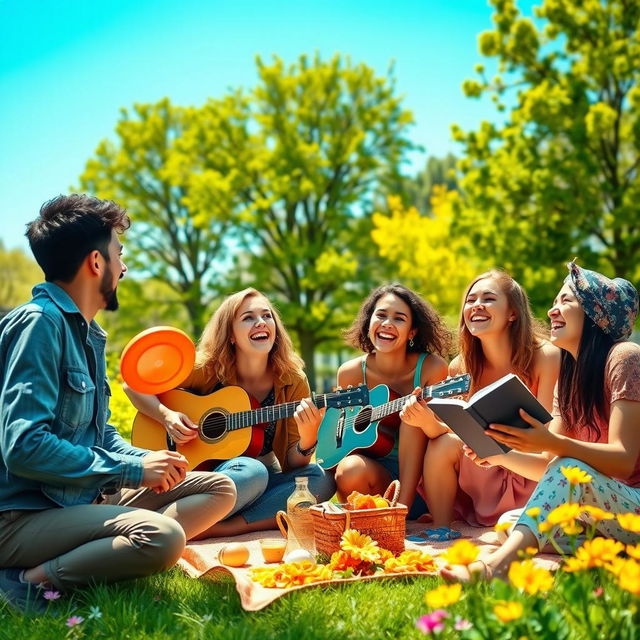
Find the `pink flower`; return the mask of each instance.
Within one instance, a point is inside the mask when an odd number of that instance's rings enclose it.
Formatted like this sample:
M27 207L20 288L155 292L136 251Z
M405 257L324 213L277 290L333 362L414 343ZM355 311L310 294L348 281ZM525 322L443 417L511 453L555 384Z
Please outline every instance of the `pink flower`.
M43 596L45 600L47 600L51 601L59 599L61 595L58 591L48 590L44 592Z
M605 590L601 587L597 587L593 592L593 595L596 597L600 597L603 595L604 591Z
M459 631L471 629L473 626L471 622L465 619L459 618L457 618L454 625L454 629L457 630L461 630Z
M66 626L70 628L74 627L84 622L84 618L81 616L71 616L66 622Z
M440 609L434 611L431 613L420 617L416 622L416 627L422 632L426 634L431 633L438 633L444 629L444 624L442 621L450 615L444 610Z

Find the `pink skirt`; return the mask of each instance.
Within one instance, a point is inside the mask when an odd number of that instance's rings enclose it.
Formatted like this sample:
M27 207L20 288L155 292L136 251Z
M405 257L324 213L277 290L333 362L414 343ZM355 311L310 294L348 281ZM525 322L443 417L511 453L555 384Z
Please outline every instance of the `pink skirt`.
M478 466L463 454L460 459L460 468L458 481L459 489L454 510L455 516L464 520L471 525L478 526L492 526L496 524L500 516L507 511L524 507L537 484L535 481L527 479L511 471L499 466L484 468Z

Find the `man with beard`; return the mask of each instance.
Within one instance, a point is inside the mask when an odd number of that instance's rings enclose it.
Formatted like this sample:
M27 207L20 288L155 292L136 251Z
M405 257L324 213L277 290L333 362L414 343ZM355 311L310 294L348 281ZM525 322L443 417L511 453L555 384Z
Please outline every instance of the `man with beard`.
M179 453L168 451L152 452L129 445L108 422L110 389L106 377L105 354L106 336L93 318L100 309L117 310L117 285L126 272L118 236L129 227L129 217L117 204L79 194L57 197L43 205L39 217L28 225L27 236L37 262L43 270L46 282L35 287L32 300L9 313L0 323L0 575L0 598L21 611L38 612L45 609L44 588L66 590L92 582L107 582L149 575L175 565L186 542L225 517L235 505L235 486L226 476L214 473L186 473L187 460Z

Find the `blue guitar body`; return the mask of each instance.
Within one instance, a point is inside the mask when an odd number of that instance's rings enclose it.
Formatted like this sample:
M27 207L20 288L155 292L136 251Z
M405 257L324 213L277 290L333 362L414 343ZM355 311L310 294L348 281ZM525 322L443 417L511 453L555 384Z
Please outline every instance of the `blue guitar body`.
M394 448L395 438L380 428L380 424L400 426L397 414L374 422L370 422L372 408L386 403L398 396L385 385L379 385L369 391L369 406L353 406L342 408L328 408L319 427L316 460L323 469L333 469L345 456L355 453L366 455L370 457L384 457Z

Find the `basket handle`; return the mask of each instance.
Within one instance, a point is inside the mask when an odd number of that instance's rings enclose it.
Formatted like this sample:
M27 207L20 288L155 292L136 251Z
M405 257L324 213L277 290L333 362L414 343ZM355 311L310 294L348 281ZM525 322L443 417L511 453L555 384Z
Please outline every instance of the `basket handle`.
M395 507L397 503L399 497L400 489L400 484L399 480L393 480L389 485L385 492L383 497L389 501L391 507Z
M350 521L351 519L349 510L345 509L344 508L343 512L345 515L345 527L343 532L349 529L350 529ZM322 510L323 518L327 519L326 518L326 515L329 511L323 506L323 512Z
M288 531L290 527L290 522L287 515L285 511L279 510L276 515L276 522L279 529L284 538L288 540Z

